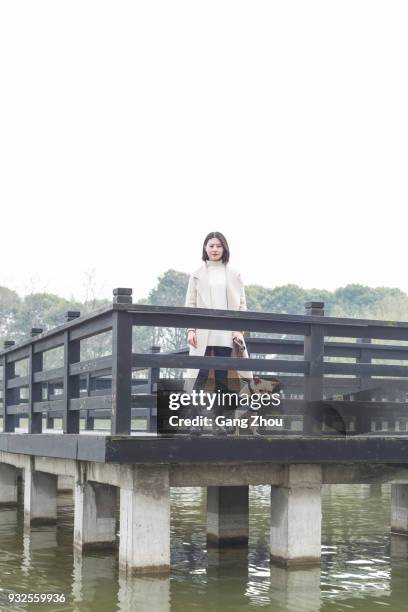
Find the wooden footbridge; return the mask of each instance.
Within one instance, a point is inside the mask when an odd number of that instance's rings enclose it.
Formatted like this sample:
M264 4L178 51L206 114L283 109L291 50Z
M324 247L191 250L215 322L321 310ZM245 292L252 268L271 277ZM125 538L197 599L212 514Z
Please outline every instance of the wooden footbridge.
M17 504L17 477L23 469L25 522L28 528L36 522L56 521L57 476L71 477L75 506L74 545L80 547L116 545L115 520L116 496L120 492L119 563L125 571L168 571L170 560L170 486L207 486L209 544L243 544L248 539L248 484L271 484L271 559L286 566L320 562L321 484L328 483L392 481L391 529L399 533L408 533L408 323L325 317L322 302L306 302L304 315L289 315L260 312L227 311L133 304L130 289L115 289L113 305L83 317L68 311L66 323L45 332L35 328L28 339L16 345L8 340L0 357L3 371L2 384L3 431L0 435L0 504ZM283 385L281 409L285 428L256 437L248 435L222 437L157 436L157 390L163 369L179 370L181 376L170 383L180 389L182 369L202 367L256 372L279 378ZM138 327L238 329L258 335L246 338L250 359L189 356L187 349L165 353L153 346L151 352L139 352L132 347L132 329ZM110 354L89 359L82 350L86 340L109 333ZM50 368L50 355L59 350L61 363ZM96 426L109 421L111 431Z

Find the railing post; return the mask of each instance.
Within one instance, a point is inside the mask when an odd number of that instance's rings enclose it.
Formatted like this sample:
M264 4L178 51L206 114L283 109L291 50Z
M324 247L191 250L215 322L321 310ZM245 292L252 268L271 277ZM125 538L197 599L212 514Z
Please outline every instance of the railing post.
M54 428L54 417L52 417L50 413L47 410L46 419L46 429L50 429ZM50 399L50 383L46 381L45 385L46 391L46 400L49 401Z
M15 362L7 363L7 355L3 355L3 425L3 432L14 432L16 425L16 415L8 414L7 407L11 404L10 397L12 395L12 391L7 388L8 379L15 377ZM4 341L4 349L11 348L16 343L13 341Z
M33 338L43 333L43 328L31 328L30 336Z
M64 394L63 401L63 433L79 433L80 415L80 410L70 411L70 399L79 397L79 375L70 376L70 365L80 361L80 340L71 340L69 329L64 332L64 369L63 390Z
M29 366L28 370L29 380L29 391L28 414L28 433L42 433L42 412L34 413L34 403L42 400L42 383L35 383L34 380L35 373L43 370L43 353L34 353L34 343L32 343L29 348Z
M80 311L66 311L65 316L65 321L68 322L80 317Z
M34 413L34 403L42 400L42 384L34 383L34 376L35 372L43 371L43 353L34 353L34 345L31 343L29 350L29 365L28 369L29 383L28 419L28 433L42 433L42 413ZM33 339L45 331L41 328L31 328L30 335Z
M363 410L361 414L356 416L356 433L366 433L371 431L371 417L368 410ZM360 392L358 395L358 400L363 400L370 401L371 397L371 394L368 388L371 382L371 376L366 374L360 375ZM361 347L359 356L356 360L357 363L372 363L371 354L369 350L369 346L372 342L371 338L365 338L357 340L358 342L367 344L367 349ZM367 393L362 394L363 391L367 391Z
M311 323L310 335L304 336L304 358L305 362L309 363L309 371L305 374L304 381L304 400L311 402L319 401L323 399L324 370L324 331L322 325ZM305 302L305 315L312 316L324 316L324 302ZM314 425L313 413L317 414L320 412L309 409L307 414L305 414L303 432L309 434L313 433Z
M111 431L112 435L129 435L131 430L131 404L132 398L131 387L132 365L132 315L124 310L114 310L112 314L112 404ZM114 298L113 303L118 304L132 303L132 289L122 288L118 288L113 291Z
M148 380L148 384L149 394L156 394L157 398L157 385L159 378L160 372L160 368L154 367L149 368ZM147 427L147 431L152 432L157 432L157 404L156 407L156 415L152 417L152 407L149 408L148 414ZM160 353L161 349L160 345L154 345L150 348L152 353Z
M85 414L85 430L94 430L94 418L93 414L94 414L93 410L86 409ZM88 372L86 375L86 396L89 397L91 396L91 374Z
M80 429L80 411L78 411L78 415L69 413L69 400L74 397L79 397L80 393L80 376L75 376L73 380L69 382L69 373L68 375L67 387L65 387L65 377L64 380L64 395L65 393L65 389L70 387L70 394L68 400L68 412L65 411L66 405L65 403L64 406L63 429L64 433L79 433ZM78 340L76 347L73 344L68 351L69 353L71 349L75 354L72 355L72 363L80 361L80 343ZM67 323L80 317L80 311L75 311L67 310L64 315L65 322ZM50 421L53 427L54 419L47 416L47 426ZM66 423L67 428L73 431L65 431L64 423ZM65 358L65 348L64 351L64 364L66 363Z

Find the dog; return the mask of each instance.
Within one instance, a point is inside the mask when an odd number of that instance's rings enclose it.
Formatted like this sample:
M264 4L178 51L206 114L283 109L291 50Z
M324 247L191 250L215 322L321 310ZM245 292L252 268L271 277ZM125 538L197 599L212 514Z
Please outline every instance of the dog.
M279 393L282 388L281 382L275 378L263 378L258 376L254 376L253 379L249 379L245 385L239 390L239 397L247 396L250 398L256 394L259 397L264 394L270 395ZM258 425L252 425L252 417L257 414L260 415L265 414L265 407L261 407L257 410L252 409L245 406L236 409L234 413L234 418L241 419L248 419L249 429L252 433L252 435L260 435ZM240 435L242 428L237 424L235 427L235 435ZM270 407L267 408L268 412L270 411Z

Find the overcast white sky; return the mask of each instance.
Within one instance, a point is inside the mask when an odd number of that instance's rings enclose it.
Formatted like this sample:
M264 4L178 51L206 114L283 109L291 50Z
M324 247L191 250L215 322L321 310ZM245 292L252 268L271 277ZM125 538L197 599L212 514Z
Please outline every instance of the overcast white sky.
M0 156L1 250L0 283L23 293L42 290L83 299L87 276L91 275L98 296L109 297L114 286L133 286L135 299L147 295L161 273L170 268L190 272L199 265L203 238L208 231L224 231L231 245L231 264L242 272L245 282L274 286L288 283L331 289L351 283L408 288L407 263L408 69L408 2L368 0L278 2L254 0L156 1L1 1L0 6Z

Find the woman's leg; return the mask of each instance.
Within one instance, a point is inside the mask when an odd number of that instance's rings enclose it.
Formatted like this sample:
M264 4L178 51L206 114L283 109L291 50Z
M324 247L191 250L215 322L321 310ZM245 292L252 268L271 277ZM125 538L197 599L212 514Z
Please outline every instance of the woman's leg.
M214 371L215 383L215 392L220 391L220 393L224 393L228 392L228 369ZM205 357L212 355L217 356L230 357L232 352L232 348L221 346L207 346L205 353ZM208 379L209 373L209 369L200 369L195 382L193 389L198 390L203 389ZM224 408L224 402L221 400L220 404L215 403L213 418L222 413ZM213 431L220 433L227 434L225 428L213 425ZM194 435L202 433L202 427L195 427L191 429L191 433ZM202 413L199 405L194 412L195 412L194 416L201 415ZM226 406L228 408L228 402Z
M230 408L229 396L224 397L224 394L229 392L228 385L228 369L219 370L215 370L215 392L219 392L220 396L219 401L216 401L214 405L214 417L224 414L225 416L225 411ZM222 357L230 357L232 352L232 348L221 346L216 346L214 349L214 355ZM214 432L226 435L228 430L224 427L220 425L216 425L212 428Z
M200 369L193 387L193 390L199 391L203 389L208 379L209 373L209 369ZM193 418L199 416L203 416L205 410L199 405L196 406L191 409L191 415ZM201 425L197 425L190 428L190 435L201 435L203 431L203 427ZM212 347L206 346L205 356L210 356L212 353Z
M197 376L193 389L198 390L202 389L207 381L209 374L209 370L207 369L200 369ZM214 347L206 346L205 356L210 356L211 354L211 349Z
M228 370L227 369L223 370L215 370L215 389L224 392L228 392ZM214 346L214 355L226 357L230 357L232 352L232 348L228 347L220 346Z

